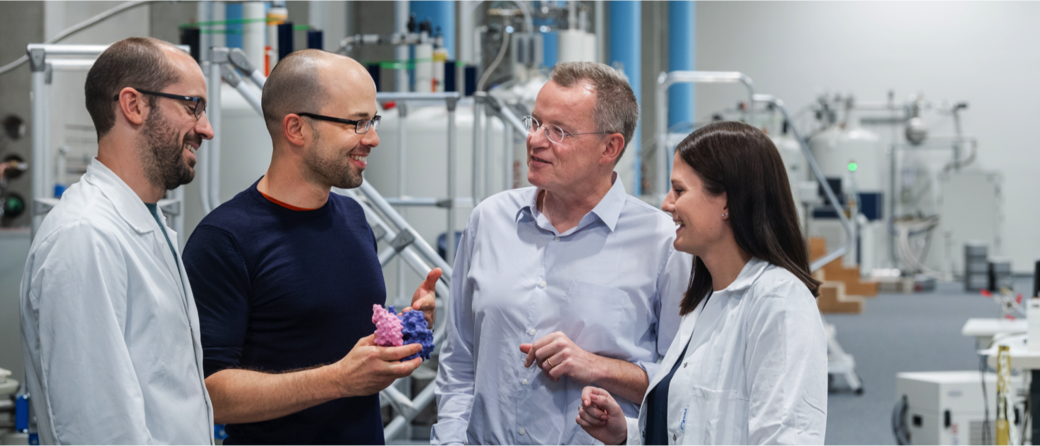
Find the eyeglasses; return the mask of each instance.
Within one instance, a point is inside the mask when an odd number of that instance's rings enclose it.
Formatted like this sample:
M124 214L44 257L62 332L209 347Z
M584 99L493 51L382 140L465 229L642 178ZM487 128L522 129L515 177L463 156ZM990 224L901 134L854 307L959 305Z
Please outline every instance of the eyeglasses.
M139 89L134 89L141 93L146 94L190 102L194 104L192 111L196 119L199 119L206 110L206 101L204 98L196 96L185 96L151 91ZM114 97L114 101L119 101L119 94L117 93Z
M551 124L544 125L532 116L528 115L523 118L523 122L530 135L541 129L548 140L554 143L561 143L563 139L569 136L576 136L594 134L610 134L615 132L606 131L582 133L568 133L558 126Z
M381 119L381 115L376 115L371 119L354 120L331 117L309 113L296 113L297 115L309 117L315 119L332 122L355 125L355 134L366 134L370 129L377 130Z

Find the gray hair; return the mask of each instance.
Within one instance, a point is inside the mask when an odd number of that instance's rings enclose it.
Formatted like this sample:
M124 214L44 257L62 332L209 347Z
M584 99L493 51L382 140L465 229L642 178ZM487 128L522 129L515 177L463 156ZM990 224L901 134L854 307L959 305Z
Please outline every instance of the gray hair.
M563 87L568 88L582 81L588 81L596 93L596 103L593 110L593 116L598 131L606 131L622 134L625 144L615 163L623 156L625 148L632 139L639 119L639 107L634 93L625 75L605 64L588 62L568 62L557 64L550 74L551 80Z

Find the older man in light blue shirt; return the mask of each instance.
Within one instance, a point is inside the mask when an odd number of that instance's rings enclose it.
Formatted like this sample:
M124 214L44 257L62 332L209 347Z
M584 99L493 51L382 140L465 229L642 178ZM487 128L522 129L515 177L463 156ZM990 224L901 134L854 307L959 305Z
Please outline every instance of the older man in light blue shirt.
M459 246L452 281L447 338L441 353L437 380L438 420L432 431L432 443L525 444L590 444L596 442L575 423L584 385L599 384L616 396L627 414L634 414L657 367L656 361L666 353L679 324L678 304L688 284L693 259L673 249L674 223L666 214L628 195L613 169L635 131L639 107L625 77L602 63L558 63L538 97L532 115L524 119L528 127L528 180L537 187L503 192L487 199L474 209Z

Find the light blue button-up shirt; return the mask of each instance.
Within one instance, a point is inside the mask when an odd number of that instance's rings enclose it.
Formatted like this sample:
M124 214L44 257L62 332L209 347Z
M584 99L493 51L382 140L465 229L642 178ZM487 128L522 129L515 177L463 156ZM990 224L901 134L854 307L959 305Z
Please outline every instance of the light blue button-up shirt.
M437 380L438 423L433 427L432 443L533 444L589 444L596 443L575 422L584 383L565 377L554 383L536 366L525 368L520 346L559 330L583 349L594 354L634 362L652 377L679 327L679 303L689 281L692 256L673 250L674 224L670 216L627 194L621 181L614 181L612 188L575 228L560 234L537 208L537 188L510 190L488 198L474 209L458 248L452 280L447 339L442 347ZM633 417L639 412L637 404L618 398L626 414Z

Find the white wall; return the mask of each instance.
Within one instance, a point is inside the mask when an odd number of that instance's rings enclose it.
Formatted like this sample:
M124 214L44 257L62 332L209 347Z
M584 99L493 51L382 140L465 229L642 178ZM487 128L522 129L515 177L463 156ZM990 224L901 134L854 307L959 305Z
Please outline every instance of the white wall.
M822 91L852 92L862 101L885 101L888 90L895 90L897 101L922 91L929 100L968 101L970 108L962 114L964 131L979 138L978 165L1004 173L1004 196L1003 255L1010 257L1015 272L1031 272L1034 261L1040 257L1040 201L1036 197L1035 171L1040 167L1040 143L1034 130L1040 120L1040 86L1035 80L1040 68L1040 27L1036 27L1040 3L972 2L968 3L838 2L698 2L696 13L696 70L738 70L751 76L759 92L774 94L784 100L793 111L810 103ZM698 86L696 90L696 115L699 120L720 109L732 107L741 97L741 89L731 86ZM948 127L932 131L950 133Z

